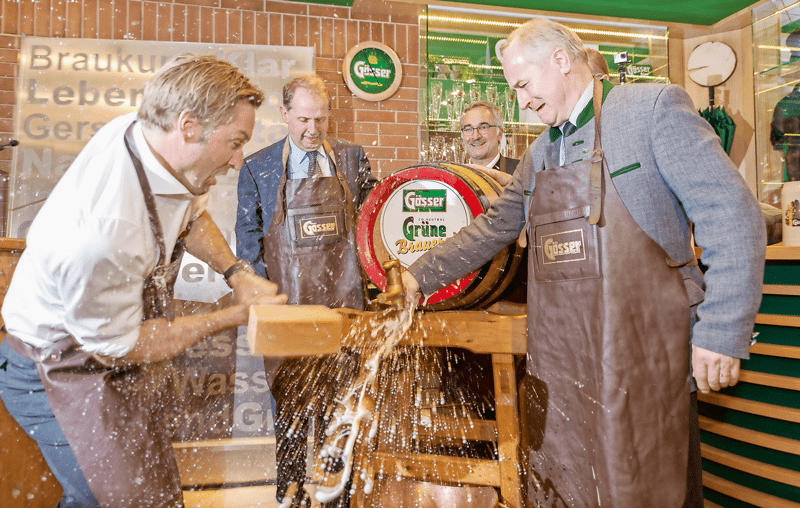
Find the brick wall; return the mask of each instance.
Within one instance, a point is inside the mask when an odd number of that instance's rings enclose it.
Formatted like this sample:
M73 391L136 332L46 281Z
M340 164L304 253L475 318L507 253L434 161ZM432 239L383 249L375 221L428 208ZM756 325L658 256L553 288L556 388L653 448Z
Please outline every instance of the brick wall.
M418 109L419 63L418 7L407 3L402 6L403 14L379 14L388 4L378 0L373 13L363 12L370 9L326 6L306 3L257 0L182 0L157 2L130 0L0 0L0 141L6 142L13 134L20 40L23 35L95 39L124 39L173 42L199 42L265 45L314 46L318 72L328 84L334 102L329 135L362 144L372 163L373 170L379 178L418 161ZM344 83L341 73L342 58L354 44L368 40L381 41L396 51L403 65L403 78L400 89L389 99L379 102L364 101L352 95ZM11 164L11 150L5 150L0 152L0 226L4 226L6 209L4 186Z

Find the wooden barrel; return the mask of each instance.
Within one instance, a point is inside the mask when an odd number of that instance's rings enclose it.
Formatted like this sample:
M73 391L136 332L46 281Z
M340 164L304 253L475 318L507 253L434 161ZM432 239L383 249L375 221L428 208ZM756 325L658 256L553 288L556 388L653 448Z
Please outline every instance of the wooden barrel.
M365 271L373 283L382 291L386 291L386 278L381 264L393 258L397 259L407 268L423 254L466 226L478 215L485 212L502 191L502 187L490 176L463 165L443 162L416 165L397 171L379 182L362 207L357 225L357 241L360 258ZM511 283L522 260L523 249L515 242L501 251L489 262L478 270L454 282L431 295L423 309L432 310L467 309L488 306L502 295Z

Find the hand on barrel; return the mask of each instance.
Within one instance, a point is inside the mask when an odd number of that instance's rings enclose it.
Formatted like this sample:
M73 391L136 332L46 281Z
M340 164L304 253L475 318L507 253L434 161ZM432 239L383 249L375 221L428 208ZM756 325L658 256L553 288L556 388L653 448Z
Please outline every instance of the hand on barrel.
M710 389L716 391L723 387L733 386L738 382L740 363L740 359L714 352L692 345L692 358L693 374L699 390L703 393L709 393Z
M278 294L278 285L256 274L245 272L238 272L231 281L237 303L248 305L281 305L287 303L287 296L284 294Z
M406 270L403 270L401 276L405 299L404 304L406 308L412 308L418 304L422 296L419 290L419 285L415 278Z

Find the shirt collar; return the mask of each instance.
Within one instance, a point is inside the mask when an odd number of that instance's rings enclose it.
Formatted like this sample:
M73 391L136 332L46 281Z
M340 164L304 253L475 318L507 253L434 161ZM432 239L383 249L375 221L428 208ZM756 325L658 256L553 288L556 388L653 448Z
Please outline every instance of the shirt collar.
M291 172L298 171L302 173L307 171L307 164L305 160L308 152L302 149L295 144L290 136L288 136L290 147L290 153L289 157L290 161ZM318 162L322 158L327 160L327 155L322 146L317 151Z
M489 163L485 165L485 167L492 168L494 168L497 164L498 163L501 156L501 155L498 151L498 153ZM471 163L476 164L477 164L475 161L471 159ZM478 165L482 165L480 164L478 164Z
M585 125L590 120L594 117L593 96L593 90L594 80L592 80L585 90L576 104L568 120L575 125L579 129ZM561 127L563 126L554 127L550 127L549 132L550 141L553 142L559 139L562 134ZM603 102L614 85L609 80L602 80L603 91L602 96Z
M187 188L160 163L153 153L144 136L141 122L137 121L133 127L133 141L147 176L152 192L157 195L191 195Z

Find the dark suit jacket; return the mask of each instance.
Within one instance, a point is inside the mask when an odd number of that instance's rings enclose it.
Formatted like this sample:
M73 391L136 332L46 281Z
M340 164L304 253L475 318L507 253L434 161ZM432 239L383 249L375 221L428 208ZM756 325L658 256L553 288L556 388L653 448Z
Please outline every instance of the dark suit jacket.
M238 207L236 224L237 256L251 263L259 274L266 275L263 263L263 237L271 222L280 180L286 169L282 156L287 137L249 156L240 171L238 183ZM356 199L357 211L377 181L371 173L370 165L362 146L346 141L327 137L326 142L331 146L337 170L342 173L344 181L349 185L350 192Z
M516 168L519 163L519 159L507 158L501 154L500 158L494 168L500 171L502 171L508 174L513 174Z

